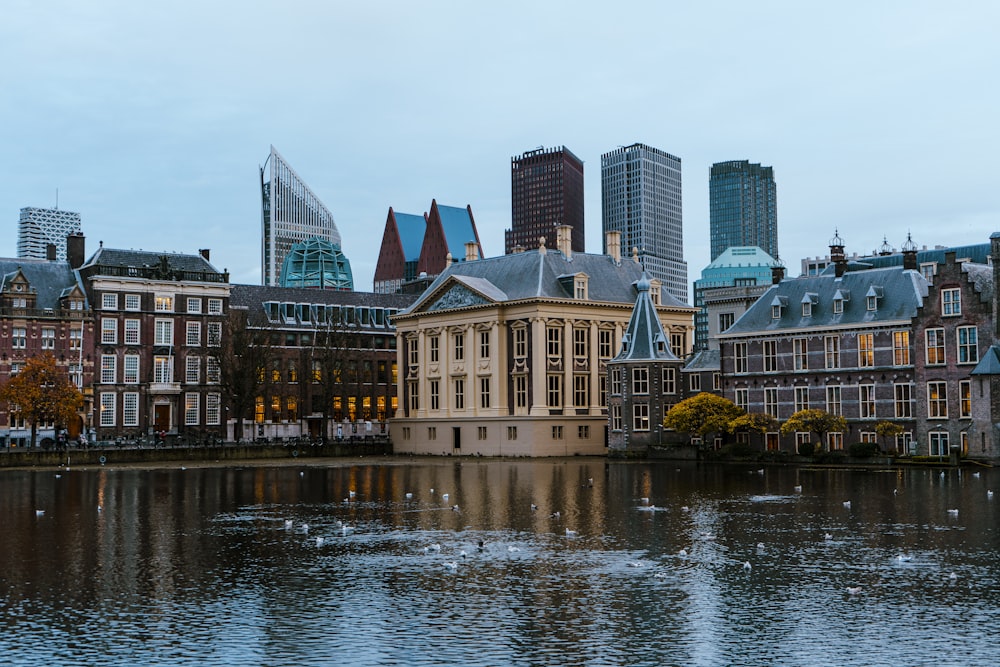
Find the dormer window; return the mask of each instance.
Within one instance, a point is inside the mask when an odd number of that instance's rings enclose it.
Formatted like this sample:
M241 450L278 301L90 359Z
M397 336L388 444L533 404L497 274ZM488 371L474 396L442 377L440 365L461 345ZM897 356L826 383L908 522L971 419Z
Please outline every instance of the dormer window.
M656 306L661 305L661 282L655 279L650 281L650 288L649 292L652 302Z
M812 310L814 305L818 303L818 295L811 293L806 293L801 301L802 317L812 317Z
M842 314L844 311L844 303L850 299L850 294L849 290L839 289L835 293L833 299L833 310L834 314Z
M772 319L780 319L782 315L782 309L787 306L787 297L775 296L771 303L772 315Z
M868 311L876 311L878 306L878 302L883 296L883 291L881 286L871 286L866 294L866 307Z

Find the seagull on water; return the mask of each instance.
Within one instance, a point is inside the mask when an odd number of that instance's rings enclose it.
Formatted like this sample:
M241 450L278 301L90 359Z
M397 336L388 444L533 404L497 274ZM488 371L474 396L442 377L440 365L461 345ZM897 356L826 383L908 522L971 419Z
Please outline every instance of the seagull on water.
M649 498L647 497L643 497L640 499L643 504L649 504Z
M37 510L36 511L36 516L39 517L43 516L45 514L45 510L39 509Z
M404 497L408 500L412 499L413 498L413 494L411 492L407 492Z
M515 553L520 551L519 547L518 547L514 545L510 545L507 547L507 551L511 553Z
M550 518L554 518L556 519L560 518L560 512L558 511L554 511L550 516Z
M830 540L834 539L833 538L832 534L827 532L827 533L824 534L824 539L829 541Z
M748 572L752 570L752 566L749 561L745 561L743 565L743 570Z
M293 520L287 518L284 522L284 528L287 530L292 528L293 526Z
M859 586L850 586L846 588L846 592L850 595L854 596L859 594L862 592L862 588Z
M457 505L450 506L453 511L458 512L460 509L459 505L455 504Z
M849 509L851 508L851 501L847 500L849 501L844 501L843 504L844 508Z
M530 506L531 511L536 511L537 509L537 505L533 503Z
M992 490L988 490L987 493L987 498L991 500L993 499L994 493Z
M794 492L799 493L803 492L802 491L802 487L801 485L797 485L793 487Z
M958 508L947 509L948 514L952 516L958 516L959 512Z
M682 548L678 553L678 555L682 557L686 557L688 555L686 549L684 549Z
M319 547L323 546L324 542L325 541L323 537L316 537L316 546Z
M446 501L449 499L449 495L448 493L444 493L443 495L442 493L442 499Z
M578 535L577 531L566 528L565 533L567 537L574 537Z

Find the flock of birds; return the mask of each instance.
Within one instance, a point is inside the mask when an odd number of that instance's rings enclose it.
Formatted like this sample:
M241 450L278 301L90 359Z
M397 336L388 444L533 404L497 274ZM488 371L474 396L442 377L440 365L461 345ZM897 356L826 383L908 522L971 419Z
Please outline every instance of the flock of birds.
M641 497L638 511L656 512L658 508L646 497ZM336 524L340 535L346 536L355 529L351 526L337 519ZM423 554L441 553L441 547L438 542L423 547ZM449 505L450 493L441 493L440 498L452 511L459 512L460 508L458 504ZM847 586L846 591L849 596L859 596L863 591L862 586ZM705 532L699 532L698 539L709 542L716 540L715 535ZM297 528L293 519L285 519L283 523L285 531L292 531ZM352 488L342 502L350 504L356 500L357 494ZM901 553L896 558L897 563L906 563L912 560L911 555ZM580 534L575 530L565 526L564 533L567 538L575 538ZM309 523L304 522L297 525L298 531L303 534L309 534ZM458 569L458 561L447 561L443 564L446 569L453 570ZM326 538L322 536L315 536L315 545L320 548L325 544ZM752 571L753 567L749 560L742 563L742 570L748 573ZM946 514L955 519L959 514L958 508L949 508ZM561 520L561 512L557 510L549 513L549 519ZM507 545L508 554L519 552L520 548L514 545ZM477 552L483 552L487 546L481 539L477 545ZM682 558L688 557L688 550L682 547L677 555ZM757 543L756 548L758 553L763 553L767 547L762 543ZM414 500L413 492L405 492L404 497L407 502ZM986 499L992 501L994 497L994 490L986 490ZM643 567L642 561L634 561L627 563L631 567ZM36 518L44 518L45 509L36 509ZM468 552L461 548L458 553L459 558L468 558ZM845 500L842 504L845 509L850 510L852 506L851 500ZM801 494L803 490L802 485L795 485L793 489L794 493ZM833 541L833 535L826 531L823 536L826 541ZM589 478L584 486L592 488L594 484L593 478ZM534 503L530 503L530 512L535 512L540 508ZM750 472L763 475L765 469L758 469ZM690 512L689 506L681 506L681 512ZM435 496L435 488L429 488L430 495ZM104 508L98 503L96 511L101 512ZM953 580L958 576L953 572L948 577ZM972 477L980 478L980 472L974 472ZM898 489L893 490L894 495L898 495ZM55 478L60 479L61 475L56 473ZM945 477L945 472L940 472L941 477ZM304 472L300 472L300 476L304 476Z

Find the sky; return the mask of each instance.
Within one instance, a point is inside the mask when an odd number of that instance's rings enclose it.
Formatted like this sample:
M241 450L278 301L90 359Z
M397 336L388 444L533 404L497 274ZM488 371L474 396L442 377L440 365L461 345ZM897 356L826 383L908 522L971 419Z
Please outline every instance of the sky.
M793 1L718 2L464 1L232 1L147 3L130 0L7 0L0 12L0 132L5 160L0 161L0 256L16 257L17 223L21 207L55 207L80 212L89 256L102 240L108 247L191 253L210 248L212 263L238 283L260 284L261 225L259 170L273 144L334 215L358 290L370 291L388 209L422 215L432 203L471 207L487 257L503 254L503 233L511 224L510 159L538 147L566 146L585 162L586 251L601 253L600 155L639 141L682 158L684 255L692 282L709 262L708 179L712 163L743 159L773 167L776 181L780 257L796 276L802 259L824 255L836 231L849 254L872 252L885 240L898 249L910 234L918 246L979 244L1000 228L1000 192L995 161L1000 154L1000 4L992 0L939 2L873 0L824 3Z

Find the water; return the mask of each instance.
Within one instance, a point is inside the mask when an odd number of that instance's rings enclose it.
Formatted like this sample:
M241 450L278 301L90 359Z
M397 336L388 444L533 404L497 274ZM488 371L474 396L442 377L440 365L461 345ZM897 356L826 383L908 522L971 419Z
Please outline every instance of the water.
M852 471L604 461L599 459L516 461L363 459L315 465L0 472L0 665L1000 665L994 622L1000 617L1000 544L997 503L986 492L1000 489L1000 471L951 470Z

